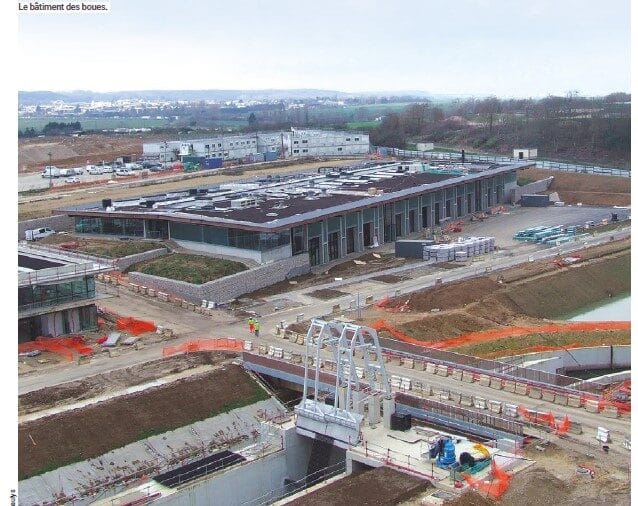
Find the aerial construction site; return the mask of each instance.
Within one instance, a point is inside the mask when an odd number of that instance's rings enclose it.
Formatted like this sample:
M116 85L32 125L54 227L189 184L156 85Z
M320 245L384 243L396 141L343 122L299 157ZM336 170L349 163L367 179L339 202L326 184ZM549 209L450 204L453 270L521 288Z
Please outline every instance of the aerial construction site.
M19 197L18 445L19 505L261 504L394 504L417 505L629 504L631 439L630 318L590 312L600 305L627 304L630 290L630 178L535 168L533 160L479 160L387 155L376 151L374 155L243 164L239 175L233 162L212 170L188 171L183 164L147 177L99 179Z

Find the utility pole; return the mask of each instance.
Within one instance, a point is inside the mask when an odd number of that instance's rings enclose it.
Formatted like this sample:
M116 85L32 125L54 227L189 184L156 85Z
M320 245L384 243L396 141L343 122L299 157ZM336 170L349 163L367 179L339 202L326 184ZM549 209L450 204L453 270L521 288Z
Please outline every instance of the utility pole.
M52 154L49 150L48 154L49 162L49 188L52 188Z

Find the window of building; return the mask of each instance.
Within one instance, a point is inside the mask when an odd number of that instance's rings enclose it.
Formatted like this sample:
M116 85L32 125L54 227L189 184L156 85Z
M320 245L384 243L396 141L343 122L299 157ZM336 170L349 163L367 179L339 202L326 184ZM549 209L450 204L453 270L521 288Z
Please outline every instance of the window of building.
M296 141L293 141L294 144L298 144L300 142Z
M308 142L308 140L302 140L302 144L303 143L307 144Z
M347 138L344 140L349 141L351 140L351 138Z
M355 141L359 141L361 139L357 137L354 138Z
M337 151L338 149L338 151L342 151L342 147L338 147Z
M218 147L222 147L222 144L220 143L218 143Z
M302 152L307 153L308 151L308 149L303 149Z
M293 153L299 153L299 151L300 150L297 149L293 150Z

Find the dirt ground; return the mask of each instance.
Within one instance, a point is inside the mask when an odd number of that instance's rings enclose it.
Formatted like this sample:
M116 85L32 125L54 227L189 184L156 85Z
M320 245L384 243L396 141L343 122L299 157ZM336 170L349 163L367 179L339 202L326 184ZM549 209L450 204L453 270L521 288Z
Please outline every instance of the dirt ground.
M424 491L428 486L427 482L418 478L402 473L386 467L382 467L360 473L350 475L330 484L320 488L288 503L292 506L346 506L359 505L390 506L399 503Z
M108 162L117 157L129 155L137 158L142 155L142 143L147 142L152 142L153 136L133 135L112 135L90 134L76 137L64 136L41 138L24 138L18 140L18 160L19 172L28 172L41 170L42 166L49 163L49 153L51 153L51 161L55 166L64 167L80 166L88 163L93 164L100 163L104 160Z
M292 289L299 290L334 281L335 277L350 278L402 266L411 263L417 264L418 260L414 259L396 258L393 253L372 253L368 252L333 266L329 266L324 270L289 279L259 290L244 295L243 298L256 299L274 295L283 294ZM409 277L405 276L380 276L373 279L386 283L394 283ZM328 298L332 298L343 294L337 293Z
M584 205L603 206L626 206L631 205L631 178L562 172L532 168L519 171L519 177L538 180L553 176L553 181L548 192L558 192L560 199L567 204L575 204L579 202Z
M139 182L112 186L103 182L93 187L41 195L19 199L18 206L18 221L48 216L56 209L96 202L104 198L119 199L148 195L228 182L245 179L251 177L311 170L327 166L338 166L352 164L355 159L345 159L343 160L330 160L302 162L298 161L280 161L262 165L241 165L242 174L227 174L238 168L223 169L212 174L204 172L188 174L188 178L184 179L185 175L165 176L158 180L145 180L142 187Z
M545 324L547 318L556 318L605 299L610 295L626 293L630 290L630 240L624 240L590 248L582 252L583 262L567 268L558 268L551 259L527 263L491 276L480 277L452 283L391 299L390 306L396 308L408 302L409 311L395 311L373 307L365 309L362 313L362 324L371 325L378 320L384 320L402 332L414 338L429 341L442 340L468 333L509 326L535 326ZM596 342L603 336L623 344L628 337L626 332L611 333L601 331L582 333L582 340ZM291 330L303 333L307 332L307 321L290 325ZM525 341L525 337L510 338ZM501 350L500 355L507 354L507 350ZM381 336L390 335L381 330Z
M211 416L243 401L249 404L261 399L266 395L239 365L225 365L218 369L174 383L119 397L77 410L57 414L21 424L18 428L19 461L18 468L20 479L76 461L95 457L155 433L165 432Z
M230 359L224 353L195 353L175 356L160 360L153 361L103 374L88 377L82 380L75 381L26 393L18 397L18 412L19 416L95 397L120 389L146 383L170 374L174 374L206 364L219 364Z

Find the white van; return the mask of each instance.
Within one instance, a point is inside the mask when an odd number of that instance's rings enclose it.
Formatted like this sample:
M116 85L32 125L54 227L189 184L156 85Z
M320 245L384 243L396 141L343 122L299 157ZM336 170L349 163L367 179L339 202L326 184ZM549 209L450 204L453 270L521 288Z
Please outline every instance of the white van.
M28 241L34 241L38 239L44 238L49 236L55 234L55 230L47 227L42 227L44 228L33 229L25 231L25 239Z
M134 175L133 171L132 170L127 168L122 167L120 168L115 169L115 175L118 176L130 176Z

